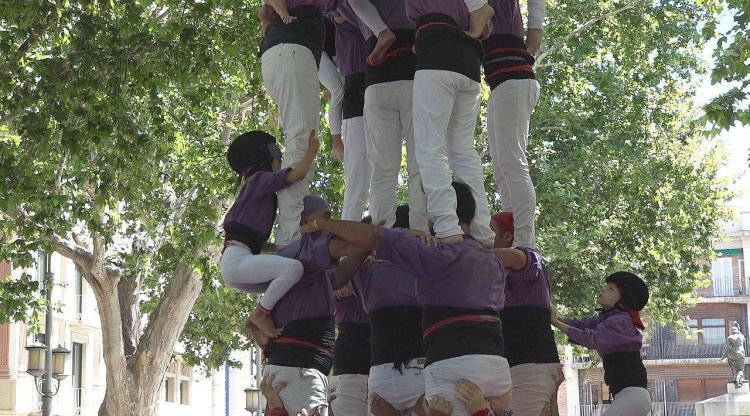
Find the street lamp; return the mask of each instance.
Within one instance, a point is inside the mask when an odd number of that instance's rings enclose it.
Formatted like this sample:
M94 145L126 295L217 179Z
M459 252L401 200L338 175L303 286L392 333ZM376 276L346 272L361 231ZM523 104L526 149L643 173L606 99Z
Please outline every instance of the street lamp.
M44 344L37 342L27 345L25 348L29 353L27 373L31 375L36 379L45 374L45 354L48 347Z
M41 378L47 374L46 355L49 347L39 342L35 342L24 347L29 353L27 373L34 377L36 389L44 398L48 393L50 398L55 396L59 390L61 380L65 379L68 375L64 374L67 357L71 352L66 348L59 346L52 351L52 372L51 376L57 381L57 385L54 391L50 390L46 392L43 385L45 380Z
M58 347L52 350L53 362L53 372L52 377L59 381L63 380L68 376L65 372L66 363L67 359L71 352L66 348L58 344Z

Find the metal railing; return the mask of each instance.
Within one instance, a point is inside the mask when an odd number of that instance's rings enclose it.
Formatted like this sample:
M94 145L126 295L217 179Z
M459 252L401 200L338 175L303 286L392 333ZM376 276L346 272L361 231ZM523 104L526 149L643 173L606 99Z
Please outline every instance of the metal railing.
M735 294L733 282L731 275L729 278L720 277L722 278L713 277L712 281L714 296L734 296Z
M649 416L695 416L695 403L683 402L653 402ZM578 416L601 416L604 411L609 407L609 404L602 404L600 405L582 405L576 406L575 415Z

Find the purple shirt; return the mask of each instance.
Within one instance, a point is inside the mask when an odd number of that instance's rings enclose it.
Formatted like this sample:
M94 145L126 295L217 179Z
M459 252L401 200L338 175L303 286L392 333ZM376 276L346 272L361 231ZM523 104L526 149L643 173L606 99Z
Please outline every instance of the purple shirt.
M452 307L479 310L500 311L504 305L505 274L499 261L493 251L484 248L470 236L465 236L462 244L439 244L435 246L427 246L421 243L418 237L399 230L387 229L380 226L379 235L379 244L376 250L376 258L390 260L405 273L414 276L418 281L418 291L424 305Z
M272 312L273 323L278 327L282 327L295 320L334 315L334 297L330 277L335 270L335 266L329 251L330 236L316 235L307 234L280 250L278 254L285 257L297 259L303 264L304 272L299 282L286 293L275 306Z
M293 7L307 5L316 7L319 10L324 14L336 8L341 0L286 0L287 6L290 10Z
M352 287L352 295L343 298L335 294L335 320L336 324L347 323L362 323L369 324L369 319L363 307L361 298L357 295L355 290ZM352 286L350 282L350 287Z
M381 18L387 27L393 31L401 29L415 29L415 23L407 15L404 0L370 0L370 2L377 10ZM360 22L359 26L365 39L376 36L371 30L358 19Z
M375 260L364 263L355 279L355 287L360 295L365 311L369 313L383 308L403 306L422 306L416 296L416 281L413 276L407 273L392 262Z
M247 227L260 234L264 241L268 241L276 214L276 192L290 186L286 179L287 174L292 168L288 168L273 172L257 172L250 177L242 189L239 196L230 209L225 217L223 225L225 229L234 225L239 225Z
M494 9L495 13L492 19L493 27L492 35L499 34L508 34L513 35L519 38L523 41L524 37L523 30L523 21L518 0L488 0L488 4Z
M469 15L468 10L463 0L404 0L407 17L415 21L428 14L442 14L451 17L460 29L467 30L469 27Z
M621 310L609 311L594 317L577 320L567 320L566 322L570 327L568 335L571 341L588 348L595 349L601 356L616 352L639 351L642 345L642 335L636 328L629 314Z
M348 22L340 24L336 24L336 38L335 42L336 48L336 65L343 76L346 77L352 74L365 72L367 65L366 61L367 57L367 46L360 29Z
M535 306L550 310L550 287L549 280L540 255L530 248L518 247L526 254L527 260L526 264L522 270L515 270L505 269L507 273L505 287L505 307L526 306Z

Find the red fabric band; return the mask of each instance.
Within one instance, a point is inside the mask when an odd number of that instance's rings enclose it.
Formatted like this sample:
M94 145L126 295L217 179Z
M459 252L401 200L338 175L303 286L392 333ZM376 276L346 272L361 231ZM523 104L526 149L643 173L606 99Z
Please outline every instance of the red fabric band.
M456 316L439 321L432 324L423 332L423 338L426 338L437 330L447 325L459 322L495 323L500 323L501 321L499 317L488 315L459 315L461 316Z

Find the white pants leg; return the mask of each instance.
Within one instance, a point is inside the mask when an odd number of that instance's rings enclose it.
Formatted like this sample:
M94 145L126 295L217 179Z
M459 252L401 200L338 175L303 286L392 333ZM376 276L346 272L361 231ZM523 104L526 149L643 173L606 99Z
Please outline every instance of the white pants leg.
M361 19L365 24L373 33L376 36L388 28L384 22L376 9L369 0L348 0L349 4L359 19Z
M331 135L340 135L342 132L342 110L344 94L344 81L338 70L326 52L322 52L320 67L318 71L318 75L320 82L331 94L331 99L329 104L328 119Z
M651 398L648 390L640 387L627 387L614 396L614 400L610 406L602 414L602 416L646 416L651 410Z
M303 273L303 264L298 260L275 255L263 254L254 255L251 251L242 247L228 246L221 257L220 270L227 286L248 293L266 293L261 299L259 304L270 311L275 305L300 279Z
M501 194L502 209L514 213L514 246L535 247L535 236L534 217L536 205L535 189L530 176L527 158L527 150L530 115L539 98L539 86L537 81L532 79L508 80L500 84L491 92L488 104L488 139L496 182Z
M511 390L511 376L507 360L503 357L498 356L473 354L443 360L435 362L426 367L424 371L425 377L425 395L428 401L437 396L441 396L451 403L454 416L470 416L464 405L458 400L455 391L455 385L458 380L465 379L471 381L483 390L486 398L495 398L503 396Z
M336 397L331 403L331 408L334 415L368 416L368 376L360 374L341 374L343 375L333 376L332 381L334 385Z
M464 0L465 5L466 5L469 12L470 13L475 11L482 7L489 2L486 1L488 0Z
M364 117L354 117L343 120L342 138L344 143L344 160L345 188L342 215L342 220L361 221L367 203L371 176L367 153L365 119Z
M376 394L392 405L397 410L401 412L405 415L411 414L411 409L415 407L421 398L425 393L425 383L423 366L416 361L418 360L413 360L401 367L401 371L394 367L393 363L383 364L371 367L368 383L369 398Z
M541 364L530 363L513 366L510 370L512 381L512 391L511 406L514 416L540 416L550 404L560 384L564 378L561 364Z
M402 138L406 141L407 155L408 187L410 212L410 228L424 231L428 231L426 207L426 197L422 188L422 180L415 157L413 130L412 97L413 81L403 80L376 84L368 87L365 93L365 119L368 132L367 151L372 171L370 211L374 223L384 222L386 227L393 227L397 203L396 193L402 158Z
M275 378L271 387L277 386L282 383L287 385L280 391L280 396L284 404L286 411L291 415L295 415L302 409L306 409L309 414L313 414L312 410L321 407L321 416L328 416L328 404L327 400L328 386L328 381L327 377L317 370L306 368L278 366L276 365L264 365L263 370L264 376L268 374L274 374Z
M301 160L309 145L309 136L312 130L318 130L320 106L318 72L315 60L310 49L296 44L280 44L269 49L261 57L262 70L265 87L278 105L281 118L285 150L281 168L294 166ZM277 220L276 243L280 245L287 245L298 236L300 217L303 207L303 197L309 193L309 187L313 174L312 169L306 178L277 193L279 210Z
M489 226L489 209L484 184L481 160L474 146L474 130L480 102L480 84L463 75L450 71L430 70L419 70L415 73L413 108L416 155L427 199L427 212L434 221L434 229L438 238L462 234L455 211L456 207L456 196L451 184L452 180L451 167L458 181L466 183L472 190L477 208L471 227L471 234L482 243L492 244L494 235Z

